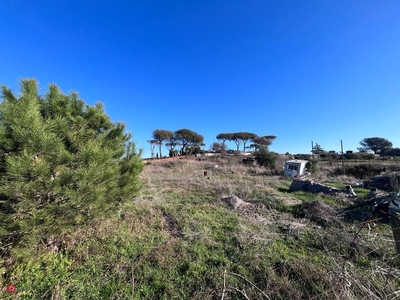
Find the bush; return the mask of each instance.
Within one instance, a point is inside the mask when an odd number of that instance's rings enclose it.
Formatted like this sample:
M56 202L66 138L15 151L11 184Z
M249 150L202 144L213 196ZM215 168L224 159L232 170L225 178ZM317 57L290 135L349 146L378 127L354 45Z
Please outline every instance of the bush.
M275 153L269 152L267 148L265 146L254 153L255 157L255 159L260 166L268 167L272 169L275 167L275 164L279 156Z
M311 160L306 163L306 167L307 171L311 173L311 174L315 174L318 170L318 161L316 160Z
M298 154L294 155L295 160L296 159L303 160L310 160L312 157L312 155L308 154Z
M396 156L400 157L400 148L391 148L386 150L382 153L380 154L382 155L391 157Z
M359 153L350 153L348 154L344 154L344 157L347 159L359 160L363 159L363 156Z
M386 169L378 165L368 164L359 164L361 165L347 166L346 165L345 173L346 175L353 176L358 179L365 179L370 178L380 173ZM340 168L336 168L332 173L332 175L339 175L343 174L343 170L340 166Z

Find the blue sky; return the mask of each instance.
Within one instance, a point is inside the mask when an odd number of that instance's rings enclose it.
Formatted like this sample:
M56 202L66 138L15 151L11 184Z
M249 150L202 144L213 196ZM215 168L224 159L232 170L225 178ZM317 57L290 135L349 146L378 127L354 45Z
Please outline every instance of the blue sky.
M145 157L150 156L150 148L147 142L155 129L175 130L188 128L204 136L207 149L214 142L218 133L245 131L278 137L269 149L280 153L310 153L311 141L319 144L326 150L340 151L340 140L344 145L344 150L356 150L362 138L378 136L389 139L395 147L400 147L399 123L400 95L400 1L357 0L273 1L262 0L143 1L87 1L83 0L33 1L3 0L0 11L0 83L18 92L19 78L37 78L43 93L47 90L47 84L56 83L63 92L77 91L86 103L103 102L112 120L125 122L139 148L143 148Z

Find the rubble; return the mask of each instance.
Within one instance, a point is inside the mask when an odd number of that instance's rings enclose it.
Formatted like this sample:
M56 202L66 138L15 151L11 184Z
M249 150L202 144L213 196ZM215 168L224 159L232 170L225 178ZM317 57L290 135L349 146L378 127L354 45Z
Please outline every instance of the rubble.
M382 175L377 175L374 177L369 181L365 181L364 183L364 187L367 188L375 188L381 190L387 191L394 190L398 188L400 184L400 172L392 172L394 173L390 173Z
M226 197L225 197L220 200L225 203L230 207L236 210L238 210L242 209L246 207L250 207L254 206L250 203L245 201L234 195Z
M302 191L314 193L322 193L332 195L336 195L345 194L349 196L350 197L356 197L356 195L353 190L351 186L347 186L345 189L341 189L334 187L329 186L319 183L313 181L309 179L303 179L299 178L301 179L294 179L291 184L289 189L291 190L289 191Z

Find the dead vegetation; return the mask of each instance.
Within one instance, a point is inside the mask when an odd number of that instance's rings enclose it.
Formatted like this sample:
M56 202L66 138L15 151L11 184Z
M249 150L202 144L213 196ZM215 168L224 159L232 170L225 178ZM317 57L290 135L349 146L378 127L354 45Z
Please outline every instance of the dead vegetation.
M340 217L336 208L324 203L321 201L314 201L312 202L306 202L299 205L296 208L294 215L299 218L304 218L311 221L320 226L327 227L336 226L343 227L343 222Z
M166 228L166 229L173 238L183 238L184 236L184 234L177 221L175 218L165 212L163 212L162 215L165 222Z

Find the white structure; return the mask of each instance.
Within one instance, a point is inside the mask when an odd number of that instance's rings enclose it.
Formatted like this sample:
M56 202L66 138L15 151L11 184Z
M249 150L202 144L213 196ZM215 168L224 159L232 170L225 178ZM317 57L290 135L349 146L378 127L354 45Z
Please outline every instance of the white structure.
M284 171L285 176L293 177L302 176L306 175L306 165L308 161L306 160L290 160L285 162Z

